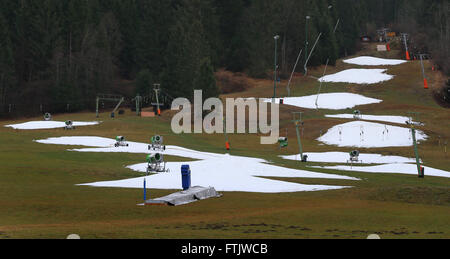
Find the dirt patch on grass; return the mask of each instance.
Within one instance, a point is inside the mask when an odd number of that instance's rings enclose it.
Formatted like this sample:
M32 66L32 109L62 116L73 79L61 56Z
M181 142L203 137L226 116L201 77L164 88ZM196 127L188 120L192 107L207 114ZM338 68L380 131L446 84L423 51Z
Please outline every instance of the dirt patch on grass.
M433 97L437 104L438 104L442 107L446 108L450 108L450 98L449 94L450 88L450 84L449 86L450 79L440 72L434 74L434 78L435 82L432 86Z
M371 193L367 198L372 200L387 201L394 201L410 203L431 205L448 206L450 205L450 188L440 188L418 187L403 187L399 188L395 187L383 187Z
M223 94L236 93L245 91L253 86L252 80L248 78L245 74L241 73L235 73L221 69L215 73L215 77L219 88L221 93Z

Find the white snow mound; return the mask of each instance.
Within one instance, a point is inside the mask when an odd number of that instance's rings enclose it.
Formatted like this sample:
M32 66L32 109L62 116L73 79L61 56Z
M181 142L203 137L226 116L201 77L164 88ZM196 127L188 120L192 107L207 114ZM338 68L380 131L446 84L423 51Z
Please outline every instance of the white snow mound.
M362 120L373 121L377 121L393 123L400 124L406 124L406 121L410 121L408 117L400 116L388 116L370 115L366 115L362 114L360 119ZM326 117L331 118L351 119L355 119L353 114L339 114L337 115L326 115Z
M340 83L364 84L375 84L390 80L394 78L394 76L386 74L387 69L348 69L335 74L324 76L318 80L323 82Z
M47 129L62 128L66 127L65 122L55 121L29 121L31 122L27 122L19 124L5 125L5 127L10 127L14 129L25 130L34 130ZM72 125L76 127L83 126L88 126L97 125L101 122L78 122L74 121Z
M409 128L404 128L395 126L361 121L355 121L335 126L329 130L326 134L316 140L328 145L335 145L341 147L377 148L386 147L398 147L411 146L413 145L412 136ZM418 142L426 140L428 136L423 132L417 129L416 136Z
M390 66L395 65L399 65L407 62L403 60L393 59L386 59L373 57L367 56L360 56L362 57L351 58L353 59L348 59L343 61L344 63L357 65L364 66L383 66L387 65Z
M382 100L366 97L358 94L346 93L325 93L319 95L319 99L317 95L306 96L304 97L291 97L283 98L284 104L297 107L309 109L319 109L340 110L353 108L357 106L381 103ZM275 101L279 104L281 98L276 98ZM265 102L272 102L272 99L266 99ZM316 104L316 99L317 101L317 107Z
M385 156L378 154L365 154L363 153L358 156L362 163L367 164L383 164L406 163L416 163L415 159L411 158L407 158L398 156ZM328 152L318 153L311 152L303 154L308 156L308 162L329 163L346 163L350 159L349 153L341 152ZM300 160L300 155L290 155L288 156L279 156L284 159L291 160L296 160L294 161Z
M416 164L384 164L386 165L368 166L338 166L316 167L311 168L318 168L334 170L350 171L359 172L376 173L395 174L399 174L418 175L417 166ZM450 178L450 172L429 167L424 166L425 170L425 176L430 176L443 177Z

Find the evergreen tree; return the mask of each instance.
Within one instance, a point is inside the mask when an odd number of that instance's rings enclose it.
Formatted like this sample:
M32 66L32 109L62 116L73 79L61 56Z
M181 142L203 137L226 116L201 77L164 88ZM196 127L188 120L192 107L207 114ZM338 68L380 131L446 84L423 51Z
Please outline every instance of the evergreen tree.
M0 12L0 105L4 104L7 98L8 94L8 90L13 86L14 78L14 60L12 47L11 43L9 30L5 19Z
M214 71L211 62L208 58L204 58L201 63L199 74L196 80L195 85L195 89L199 89L203 90L203 99L207 99L213 97L218 97L219 95L219 90L216 84L216 81L214 75Z

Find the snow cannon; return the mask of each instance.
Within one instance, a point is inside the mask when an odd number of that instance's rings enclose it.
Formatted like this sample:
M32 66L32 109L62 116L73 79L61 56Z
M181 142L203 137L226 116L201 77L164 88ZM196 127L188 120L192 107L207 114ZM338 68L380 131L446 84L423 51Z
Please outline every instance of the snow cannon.
M150 163L160 163L164 161L163 159L163 155L158 153L153 153L155 154L149 154L147 157L147 162Z
M52 119L52 115L49 113L45 113L44 116L44 120L47 121L51 121Z
M303 155L301 159L301 162L306 163L308 160L308 155Z
M170 172L170 170L168 169L166 169L166 163L162 154L158 153L153 153L155 154L151 154L147 155L147 159L146 157L148 163L147 170L147 175L149 175L151 173L159 173Z
M360 152L358 150L354 150L349 153L350 157L350 158L347 162L347 163L351 163L353 166L353 163L357 163L359 162L363 163L359 159Z
M359 157L360 152L356 150L350 152L350 157L352 158Z
M151 138L151 144L148 146L148 150L161 151L165 151L166 147L166 146L163 145L163 137L159 135L156 135Z
M286 137L280 137L278 140L278 141L280 148L284 148L288 147L288 138Z
M152 142L153 143L157 143L161 144L163 140L163 138L161 136L157 135L151 138Z
M356 109L353 113L353 115L354 119L358 119L357 120L361 119L362 116L361 111L357 110Z
M121 136L117 136L116 139L115 147L128 147L129 145L126 141L125 137Z
M67 130L71 130L76 128L73 126L73 121L69 120L65 121L65 129Z
M360 152L356 150L352 151L350 153L350 161L353 162L358 162L359 160L359 158Z

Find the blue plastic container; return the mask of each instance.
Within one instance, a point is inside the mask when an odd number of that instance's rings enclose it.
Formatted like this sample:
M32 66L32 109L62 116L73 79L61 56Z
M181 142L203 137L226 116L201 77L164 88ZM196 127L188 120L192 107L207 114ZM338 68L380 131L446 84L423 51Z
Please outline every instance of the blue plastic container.
M182 181L182 186L183 190L188 190L191 186L191 173L190 166L188 165L182 165L181 169Z

